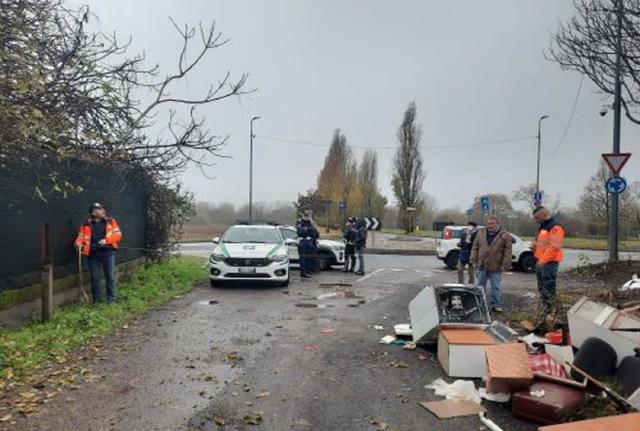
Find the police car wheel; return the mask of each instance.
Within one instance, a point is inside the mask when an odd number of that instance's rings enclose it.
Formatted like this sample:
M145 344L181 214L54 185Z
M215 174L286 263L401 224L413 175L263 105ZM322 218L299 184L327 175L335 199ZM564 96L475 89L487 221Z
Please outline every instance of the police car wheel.
M220 281L212 279L210 279L210 287L214 288L216 287L220 287Z
M322 253L318 255L317 262L318 266L321 271L324 271L330 269L331 265L330 264L332 258L331 256L327 254Z

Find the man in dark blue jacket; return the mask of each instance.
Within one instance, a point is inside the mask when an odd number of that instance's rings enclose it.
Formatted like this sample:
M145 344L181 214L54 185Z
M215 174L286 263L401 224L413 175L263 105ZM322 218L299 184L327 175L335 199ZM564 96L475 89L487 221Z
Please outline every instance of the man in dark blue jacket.
M470 261L472 248L477 234L477 225L474 221L469 221L467 229L463 231L463 234L458 246L460 248L458 268L458 284L464 284L464 278L465 266L468 271L468 284L473 285L475 281L474 275L475 271Z
M300 269L302 278L309 278L312 271L313 261L313 255L314 245L320 235L312 222L309 214L305 212L302 217L297 226L297 234L299 238L299 243Z

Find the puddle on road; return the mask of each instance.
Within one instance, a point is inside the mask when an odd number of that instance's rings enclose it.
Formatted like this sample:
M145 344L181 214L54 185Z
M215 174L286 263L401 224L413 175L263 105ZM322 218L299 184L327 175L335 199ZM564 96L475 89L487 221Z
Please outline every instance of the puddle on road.
M322 283L318 284L318 287L323 288L337 288L335 289L344 288L348 288L352 287L352 283L342 283L339 282L335 283Z

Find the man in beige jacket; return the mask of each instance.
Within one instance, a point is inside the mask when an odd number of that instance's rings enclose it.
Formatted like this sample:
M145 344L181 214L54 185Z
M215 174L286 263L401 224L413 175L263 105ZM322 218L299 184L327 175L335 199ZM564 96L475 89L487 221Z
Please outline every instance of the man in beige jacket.
M510 269L512 260L512 237L506 230L502 230L496 217L491 216L486 219L486 229L479 230L473 245L471 255L471 262L477 270L477 283L485 289L488 280L491 285L490 306L492 312L502 312L501 303L501 273Z

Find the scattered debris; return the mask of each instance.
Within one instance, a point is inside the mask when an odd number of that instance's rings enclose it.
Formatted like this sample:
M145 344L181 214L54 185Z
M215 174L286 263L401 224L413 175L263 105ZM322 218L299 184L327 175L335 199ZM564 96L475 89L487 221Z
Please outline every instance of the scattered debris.
M369 417L369 421L372 425L376 426L376 431L394 431L394 430L388 423L370 418Z
M324 334L332 334L336 332L336 329L334 328L324 328L323 330L322 328L320 332Z
M538 431L569 431L592 430L632 430L637 429L637 424L640 423L640 413L631 413L629 414L619 415L581 421L571 422L570 423L547 426L540 427Z
M243 417L244 423L248 425L260 425L263 421L263 413L261 412L255 411L247 414Z
M391 344L404 346L407 342L406 340L400 339L395 339L395 340L391 342Z
M384 327L381 325L375 325L372 327L376 330L384 330Z
M496 423L491 420L487 418L486 419L485 413L479 413L479 417L482 423L491 431L503 431Z
M318 306L318 304L310 303L296 303L295 306L301 308L317 308Z
M435 415L440 419L444 419L465 416L478 414L486 411L481 405L471 401L465 400L446 399L444 400L425 402L419 402L420 405Z
M270 396L272 394L268 391L263 391L257 395L256 394L256 398L265 398Z
M512 412L514 416L520 418L544 425L562 423L579 411L586 402L586 393L585 389L578 389L572 386L562 384L552 381L538 380L531 385L528 389L514 393L512 397Z
M414 350L418 347L417 346L414 342L406 342L406 344L401 347L405 350Z
M319 346L316 344L308 344L304 346L304 348L306 351L315 352L319 350Z
M481 329L441 329L439 333L437 351L438 359L445 372L451 377L481 378L486 375L486 370L485 347L491 345L495 345L496 341L487 333Z
M479 391L480 397L489 401L501 403L506 403L510 401L511 397L511 393L487 393L485 388L480 388Z
M401 361L393 361L388 365L394 368L409 368L409 364L405 362Z
M413 341L417 343L437 340L437 330L440 325L459 326L479 325L483 328L490 323L488 307L484 291L481 287L467 286L456 284L446 284L438 286L427 286L410 302L409 307Z
M225 426L226 422L225 418L221 415L218 415L214 416L214 422L219 426Z
M507 343L488 346L485 346L486 359L487 365L487 379L486 390L490 393L504 393L527 389L533 380L533 375L525 345L521 343Z
M479 393L475 386L474 382L469 380L457 380L450 384L446 383L444 380L439 378L434 381L430 384L425 386L425 388L434 390L435 395L446 397L448 399L454 399L467 400L479 404L481 403L481 398Z
M561 378L565 378L567 374L562 362L558 362L552 357L548 354L544 353L544 354L533 355L529 355L529 359L530 367L533 372L539 372L548 375Z
M395 325L394 326L394 331L396 335L396 336L411 337L412 335L411 325L409 324L397 324Z
M362 298L356 294L353 290L345 287L338 287L335 292L333 292L322 294L317 297L318 300L335 299L349 299Z
M381 344L390 344L397 339L395 337L391 335L387 335L383 337L382 337L379 342Z
M617 354L617 362L617 367L625 356L634 356L634 349L640 345L640 332L634 332L620 331L621 328L640 328L640 318L631 313L620 310L602 303L591 301L587 297L583 297L571 307L567 314L568 321L571 337L571 344L579 349L584 341L590 337L597 337L611 345Z
M532 332L536 329L536 325L530 321L528 320L524 320L519 322L519 324L527 331L531 333Z
M639 279L637 274L634 274L631 280L627 281L620 289L622 291L630 290L635 289L640 289L640 279Z

